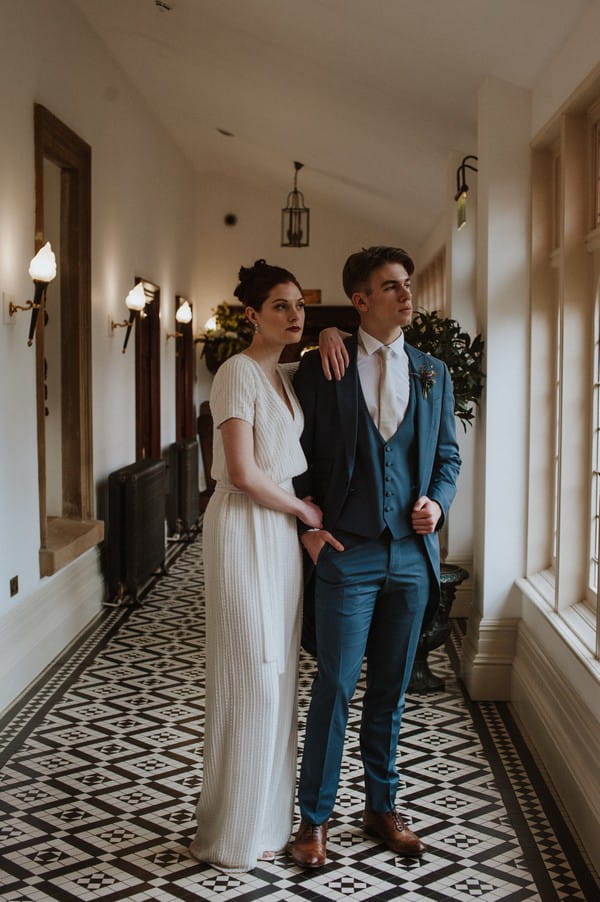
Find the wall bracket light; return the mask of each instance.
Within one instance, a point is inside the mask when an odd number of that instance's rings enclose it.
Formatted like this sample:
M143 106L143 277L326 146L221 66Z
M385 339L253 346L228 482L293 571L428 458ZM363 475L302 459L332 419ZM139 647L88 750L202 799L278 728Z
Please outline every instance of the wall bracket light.
M281 247L304 247L309 246L310 209L305 206L303 194L297 187L297 178L299 170L303 168L303 163L295 161L294 183L292 191L287 194L286 207L282 209L281 232Z
M129 319L121 322L110 321L111 334L117 328L125 327L127 329L122 350L123 355L126 352L127 346L133 323L137 314L143 315L144 308L147 301L143 285L140 281L128 294L126 298L126 305L130 312Z
M475 155L466 155L463 159L456 172L456 182L457 190L454 198L457 204L457 226L458 230L462 229L466 223L466 201L469 188L466 182L466 170L468 169L478 173L478 168L467 161L473 161L478 162L478 157Z
M191 322L193 314L192 308L187 300L181 298L181 302L179 305L175 315L176 322L183 324L187 324ZM167 332L166 339L173 338L177 339L183 337L184 333L182 332L177 331L173 332Z
M47 286L56 277L56 258L48 241L37 253L31 261L29 268L29 274L35 285L34 299L28 301L23 305L18 305L11 302L8 308L10 318L20 311L32 310L32 313L27 344L32 346L38 319L39 310L45 306Z

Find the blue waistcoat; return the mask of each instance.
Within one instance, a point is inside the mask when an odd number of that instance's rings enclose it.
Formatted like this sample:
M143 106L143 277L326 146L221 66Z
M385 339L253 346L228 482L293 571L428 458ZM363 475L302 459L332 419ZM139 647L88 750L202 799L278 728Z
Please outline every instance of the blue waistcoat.
M395 540L414 533L411 524L411 509L417 498L418 480L416 422L416 405L412 385L408 405L404 419L390 440L385 442L372 420L361 389L359 395L358 428L355 464L347 499L335 527L366 538L377 538L387 528Z

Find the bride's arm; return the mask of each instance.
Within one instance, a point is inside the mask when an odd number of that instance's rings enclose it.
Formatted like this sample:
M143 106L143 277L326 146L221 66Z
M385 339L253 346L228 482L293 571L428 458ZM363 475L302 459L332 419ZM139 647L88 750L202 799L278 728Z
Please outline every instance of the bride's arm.
M339 381L344 374L349 363L349 357L347 349L343 339L349 337L351 333L344 332L335 327L329 327L319 332L319 350L323 372L327 380L331 382L332 376L332 371L335 379Z
M250 497L254 502L274 510L293 515L312 528L320 528L322 524L321 511L310 499L301 499L284 489L272 480L262 468L256 463L254 455L254 437L252 425L244 420L232 417L221 424L220 428L228 474L232 484Z

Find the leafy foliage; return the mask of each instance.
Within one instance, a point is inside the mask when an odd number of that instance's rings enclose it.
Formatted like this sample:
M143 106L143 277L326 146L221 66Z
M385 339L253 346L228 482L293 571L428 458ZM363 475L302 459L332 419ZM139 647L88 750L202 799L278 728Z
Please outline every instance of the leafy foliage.
M418 311L409 326L404 329L406 341L413 346L441 360L448 366L453 382L455 401L455 415L461 422L466 432L467 425L471 425L475 415L474 406L478 404L482 392L485 375L482 368L485 343L479 333L473 340L463 331L456 320L439 316L437 312Z
M213 312L215 323L215 328L207 329L205 333L195 340L204 344L201 356L205 356L207 367L213 375L220 365L231 356L243 350L250 344L253 334L252 326L242 310L232 310L226 302L221 302Z

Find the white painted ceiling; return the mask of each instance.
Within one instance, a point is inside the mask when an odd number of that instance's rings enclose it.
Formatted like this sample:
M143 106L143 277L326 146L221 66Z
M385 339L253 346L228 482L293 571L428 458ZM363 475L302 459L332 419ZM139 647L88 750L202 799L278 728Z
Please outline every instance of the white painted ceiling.
M294 159L305 163L298 181L308 203L317 200L396 229L402 239L417 247L434 227L443 209L447 165L451 153L476 153L477 89L489 74L530 88L592 0L195 0L165 0L173 9L162 12L155 0L74 0L182 151L200 173L220 173L260 185L271 184L281 191L282 203L292 183ZM217 129L231 131L235 137L222 136Z

